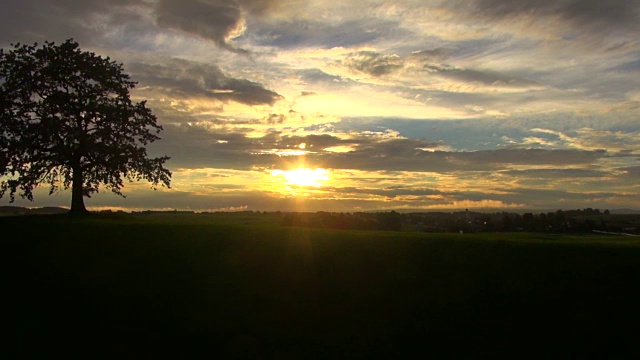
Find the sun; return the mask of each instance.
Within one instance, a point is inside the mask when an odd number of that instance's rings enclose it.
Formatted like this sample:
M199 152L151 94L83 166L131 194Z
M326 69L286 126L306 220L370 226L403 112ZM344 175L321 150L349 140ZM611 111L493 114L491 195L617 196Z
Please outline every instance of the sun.
M300 169L288 170L273 170L270 175L282 178L284 184L307 187L319 187L329 180L329 171L321 168L312 169L308 168L298 168Z

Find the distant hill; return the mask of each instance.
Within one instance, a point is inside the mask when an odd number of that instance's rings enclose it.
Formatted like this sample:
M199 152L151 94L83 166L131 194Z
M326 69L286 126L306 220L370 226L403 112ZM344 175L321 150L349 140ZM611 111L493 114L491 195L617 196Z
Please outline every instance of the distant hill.
M622 215L627 214L640 214L640 210L632 209L614 209L609 211L612 214L618 214Z
M69 211L67 208L57 207L50 207L30 208L15 206L0 206L0 216L19 215L40 215L61 214L66 213Z
M43 207L41 208L35 208L29 209L29 214L61 214L66 213L70 210L68 208L56 207Z
M473 208L468 210L471 213L500 213L504 212L521 214L528 213L538 214L543 213L555 212L559 209L546 209L514 208ZM399 213L453 213L464 212L465 208L455 209L398 209L388 208L390 209L364 211L370 213L395 211ZM630 209L627 208L623 209L610 209L610 214L628 215L635 214L640 214L640 209ZM575 209L560 209L564 211L572 211ZM605 208L601 208L600 211L604 212Z
M28 213L29 209L27 208L15 206L0 206L0 215L19 215Z

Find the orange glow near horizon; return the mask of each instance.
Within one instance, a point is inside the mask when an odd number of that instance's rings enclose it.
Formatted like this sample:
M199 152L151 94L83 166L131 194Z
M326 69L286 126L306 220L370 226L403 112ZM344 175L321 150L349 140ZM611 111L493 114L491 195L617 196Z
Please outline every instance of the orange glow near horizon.
M325 169L321 168L312 169L308 168L299 168L292 170L274 170L270 172L272 176L282 179L283 184L306 187L321 187L325 182L329 180L329 171Z

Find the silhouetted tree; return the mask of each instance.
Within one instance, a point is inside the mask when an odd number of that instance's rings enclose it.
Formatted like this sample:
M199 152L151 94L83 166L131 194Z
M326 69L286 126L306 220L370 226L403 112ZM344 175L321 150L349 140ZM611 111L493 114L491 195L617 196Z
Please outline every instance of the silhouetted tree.
M114 193L122 196L123 178L130 181L148 180L155 189L160 184L169 188L171 173L162 166L169 157L149 158L143 146L160 139L157 135L163 128L156 123L156 118L145 102L133 103L128 94L136 85L124 71L121 64L80 49L78 43L70 39L59 45L47 41L41 48L37 45L11 44L13 48L8 51L0 50L0 177L0 198L8 191L13 203L16 191L24 198L33 200L33 190L40 184L49 184L51 194L61 188L72 188L71 213L85 213L84 197L99 191L100 184Z

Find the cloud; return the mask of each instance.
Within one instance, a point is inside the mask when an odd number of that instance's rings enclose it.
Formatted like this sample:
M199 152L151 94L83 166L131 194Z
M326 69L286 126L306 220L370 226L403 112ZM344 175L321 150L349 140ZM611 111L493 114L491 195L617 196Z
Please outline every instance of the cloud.
M624 173L624 177L630 178L636 180L640 178L640 166L629 166L631 167L627 167L618 169Z
M265 15L271 10L285 5L286 1L266 0L159 0L155 8L155 14L158 25L165 28L174 29L212 41L219 46L234 52L246 54L247 50L236 47L230 42L235 38L241 36L246 31L246 15Z
M385 55L372 51L360 51L351 54L344 60L344 64L351 69L374 76L380 76L389 74L399 69L403 68L403 63L398 55Z
M274 91L264 88L261 84L244 79L233 78L223 73L221 69L215 65L195 62L173 58L157 58L153 60L135 61L127 62L127 70L131 72L133 78L140 82L139 88L149 87L151 91L158 92L180 99L189 99L193 97L199 97L218 100L223 102L232 101L248 105L272 105L282 97Z
M358 139L342 139L336 136L327 134L311 134L304 136L281 136L277 143L278 146L290 147L294 147L300 144L304 143L308 149L312 149L315 151L321 151L325 149L340 146L351 146L362 143L362 140Z
M517 177L539 178L544 179L555 179L559 180L563 179L584 178L600 178L609 176L611 174L605 171L586 169L570 169L557 168L553 169L537 169L515 170L503 171L501 174Z
M447 48L439 47L441 48L427 49L412 51L408 57L412 60L417 61L420 63L439 63L445 60L450 57L452 50Z
M405 36L409 34L408 30L403 30L398 22L366 17L365 18L344 20L326 19L322 22L309 19L298 19L283 21L269 21L269 19L256 19L256 23L252 24L252 38L259 46L269 46L284 49L307 47L315 47L326 48L343 47L347 48L379 41L386 38L392 39L398 36Z
M532 80L515 77L488 71L482 71L438 64L438 65L425 64L423 69L432 74L446 79L465 83L476 84L484 86L522 88L542 88L544 86L537 82Z
M533 165L558 165L581 164L590 164L607 155L605 150L596 150L590 151L582 150L560 149L500 149L498 150L486 150L470 152L465 152L461 158L463 161L472 163L477 161L492 164L510 164Z
M57 8L63 9L70 14L82 14L103 12L111 10L115 7L137 5L139 6L147 4L144 0L112 0L107 2L99 0L47 0L47 2Z
M514 91L538 90L547 87L536 81L520 77L503 74L495 71L470 69L444 63L448 58L448 50L438 48L430 50L424 50L402 55L394 54L389 55L370 50L349 53L338 64L345 67L349 70L348 76L356 81L365 83L369 80L360 75L365 74L376 79L373 83L379 84L378 77L388 81L388 85L394 85L411 89L417 89L429 91L437 91L471 93L485 92L489 90ZM422 79L421 83L415 83L415 79Z
M0 33L6 34L10 41L61 40L72 37L82 42L103 42L117 31L126 31L130 42L130 36L155 35L163 29L175 30L210 41L222 48L238 53L247 54L246 50L236 47L232 42L233 38L240 36L245 30L247 14L264 15L271 9L281 6L282 1L268 0L123 0L104 1L96 0L7 0L3 5L3 10L0 14Z
M636 131L626 131L596 130L589 128L582 128L570 131L563 132L540 128L535 128L530 131L556 136L566 146L575 148L588 150L607 149L611 152L632 153L640 153L640 132Z
M557 19L575 29L585 30L594 33L611 33L620 29L637 29L640 6L637 2L625 0L611 0L606 2L595 0L567 0L553 1L519 0L515 1L507 0L478 0L473 2L459 1L452 3L454 8L458 11L462 11L475 18L482 18L494 21L510 21L514 20L536 22L542 25L550 19Z
M246 54L250 52L232 44L232 40L245 34L248 16L254 16L254 20L264 17L276 10L286 8L290 1L282 0L159 0L155 8L155 17L159 26L182 31L213 42L223 48L237 53Z
M620 193L611 191L603 192L595 191L591 192L579 191L570 191L558 189L550 189L522 188L513 192L513 195L505 196L504 199L519 199L524 203L540 205L546 203L553 207L564 207L561 203L570 201L577 202L582 202L588 204L593 204L595 199L610 198L619 198L623 199L628 195L624 193Z
M637 25L639 5L636 2L624 0L611 0L604 2L596 0L569 0L553 2L549 2L529 0L524 1L488 0L480 0L478 3L481 10L484 14L489 14L493 13L499 16L506 16L518 14L545 15L550 15L557 14L563 19L577 26L596 27L618 27L633 26Z
M187 168L210 167L213 163L216 167L233 169L270 168L283 169L303 163L310 167L321 167L335 169L357 169L367 171L393 171L438 172L442 173L511 170L516 166L560 167L561 168L592 165L607 157L606 150L550 149L532 149L516 148L475 151L449 151L443 142L393 136L375 136L355 133L345 134L309 134L301 136L273 131L257 138L231 128L219 127L207 121L201 121L196 123L166 126L163 135L163 149L172 156L173 166ZM519 173L504 173L515 177ZM583 176L596 174L583 172ZM334 151L339 148L345 151ZM563 171L558 171L558 177Z
M128 23L132 25L143 22L142 15L149 5L143 0L120 0L110 1L90 0L86 1L78 0L4 0L0 14L0 41L31 43L35 41L41 42L45 40L58 42L73 38L83 44L88 43L93 45L105 37L105 32L110 33L114 27Z
M306 83L315 84L325 84L346 83L351 82L347 79L342 78L344 77L329 74L321 70L317 69L304 69L297 71L297 75L301 78L300 79Z
M370 170L421 171L434 172L469 171L487 171L504 169L510 165L552 165L589 164L593 163L605 155L604 151L553 150L531 149L505 149L465 152L431 151L418 150L415 143L408 147L404 144L395 141L357 150L337 158L330 162L336 168L356 168Z
M329 168L336 179L327 194L317 189L308 203L322 208L328 205L323 199L332 198L347 210L362 208L480 204L531 204L553 208L600 203L637 205L638 157L640 153L640 84L637 77L640 24L639 1L560 0L555 2L530 0L420 1L416 0L343 2L324 0L4 0L0 14L0 42L61 41L73 36L83 48L125 63L125 70L139 83L132 95L137 100L147 99L165 130L160 141L150 145L149 153L172 156L168 166L176 170L177 193L140 192L140 201L148 206L205 207L214 202L216 208L295 207L296 200L279 198L282 183L261 189L271 170L301 166ZM229 176L200 178L189 170L206 168ZM132 187L131 202L140 187ZM111 199L105 201L119 206L125 204Z
M240 6L236 1L212 0L213 1L190 0L159 0L155 10L158 24L163 27L176 29L211 40L218 45L233 50L236 48L229 44L229 40L236 36L240 35L244 29L244 20Z

